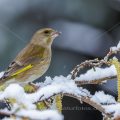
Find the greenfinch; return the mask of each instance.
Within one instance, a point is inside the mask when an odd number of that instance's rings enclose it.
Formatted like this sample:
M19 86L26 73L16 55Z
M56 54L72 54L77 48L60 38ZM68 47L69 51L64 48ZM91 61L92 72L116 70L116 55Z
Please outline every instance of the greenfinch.
M11 83L25 84L33 81L42 76L48 69L51 61L51 57L52 53L51 50L51 46L53 42L53 41L60 33L57 31L51 28L45 28L38 30L33 36L31 40L21 52L19 52L15 59L11 62L9 66L6 70L4 74L0 79L0 85L6 84L9 85Z

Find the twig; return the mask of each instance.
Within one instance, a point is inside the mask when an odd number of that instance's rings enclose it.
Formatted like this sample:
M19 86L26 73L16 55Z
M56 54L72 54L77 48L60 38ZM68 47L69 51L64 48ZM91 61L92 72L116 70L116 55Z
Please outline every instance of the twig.
M24 116L20 116L13 113L3 112L0 111L0 115L3 115L7 117L13 117L14 116L15 119L17 117L17 118L20 118L24 120L40 120L40 119L31 119L32 118L24 117ZM42 120L42 119L41 119Z
M84 62L83 62L75 67L71 72L71 76L72 74L71 79L75 79L77 75L80 70L85 68L86 67L94 67L92 68L97 67L101 67L103 65L108 65L109 67L109 62L108 61L111 56L120 52L120 49L117 49L113 51L110 47L110 50L106 56L104 57L105 58L100 60L97 58L93 60L87 60Z
M112 80L117 78L117 76L108 76L110 77L99 78L101 79L89 80L82 80L78 81L80 80L75 80L75 82L77 85L78 86L89 84L100 84L104 82L105 81Z
M66 96L77 99L78 100L81 102L84 102L90 105L98 110L106 116L106 117L111 119L113 116L113 114L112 113L108 114L110 113L106 113L106 112L102 105L101 104L96 102L92 100L91 99L92 96L88 94L85 95L87 96L82 96L80 91L80 94L72 93L58 92L60 93L54 93L50 95L50 96L46 98L45 96L45 99L43 95L41 99L40 98L38 102L41 102L49 99L55 96L55 95L59 95L60 94L64 96ZM12 115L18 117L23 118L26 116L19 116L15 114L17 113L10 113L4 112L0 112L1 115L11 116ZM32 120L30 118L27 119ZM84 92L83 90L82 92Z
M82 101L90 105L98 110L106 116L106 117L111 118L114 116L111 114L106 113L104 108L99 104L93 101L92 101L90 97L86 97L82 96L84 97L74 95L72 94L67 93L63 95L74 98L81 102Z
M103 60L100 60L97 58L93 60L87 60L84 62L83 62L75 67L72 71L71 74L71 76L72 74L71 79L75 79L77 75L80 70L85 68L86 67L94 67L92 68L97 67L101 67L103 64L108 65L108 61L107 63L106 61L102 59Z
M104 114L105 118L110 119L112 119L114 115L114 113L107 113L105 110L105 109L102 104L98 103L97 102L92 100L90 95L86 92L86 96L82 96L81 94L72 93L58 92L60 93L50 94L52 95L47 98L44 98L44 95L42 96L41 97L38 101L33 104L35 104L39 102L42 102L48 100L56 95L62 94L60 95L66 96L77 99L78 100L81 102L84 102L90 105L95 108L99 111ZM109 60L109 58L114 54L118 54L116 53L120 52L120 49L114 49L114 52L113 49L110 49L110 50L106 56L104 57L105 58L100 60L97 58L93 60L87 60L78 65L72 70L71 75L72 75L71 78L74 79L75 79L77 75L80 70L85 68L86 67L94 67L92 68L98 67L102 67L100 66L105 65L109 66L110 65ZM117 78L117 76L108 76L110 77L106 77L92 80L75 80L76 85L79 86L87 84L99 84L105 81L106 80L111 80ZM27 118L27 120L32 120L31 118L23 116L16 115L16 113L4 112L0 112L0 115L10 116L14 116L20 118ZM120 120L120 116L118 116L113 120ZM85 91L80 91L83 92L85 93ZM36 120L38 119L33 119ZM44 87L46 87L45 85ZM36 90L37 92L37 89Z
M87 96L87 97L80 95L73 94L67 93L56 93L58 94L54 94L52 95L47 98L40 100L38 101L41 102L50 98L56 95L63 94L61 95L66 96L77 99L78 100L81 102L84 102L90 105L95 108L102 113L108 118L112 118L114 116L112 114L106 113L105 109L103 108L101 104L99 104L96 102L91 100L91 96Z

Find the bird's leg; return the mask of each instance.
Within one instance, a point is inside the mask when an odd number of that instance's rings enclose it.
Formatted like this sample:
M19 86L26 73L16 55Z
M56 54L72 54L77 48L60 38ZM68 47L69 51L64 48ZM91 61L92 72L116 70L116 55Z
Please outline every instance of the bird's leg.
M29 82L28 84L33 87L37 90L38 90L39 86L38 86L34 83L33 82Z
M25 92L30 93L32 93L38 90L39 87L35 84L31 82L30 82L24 86L24 88Z

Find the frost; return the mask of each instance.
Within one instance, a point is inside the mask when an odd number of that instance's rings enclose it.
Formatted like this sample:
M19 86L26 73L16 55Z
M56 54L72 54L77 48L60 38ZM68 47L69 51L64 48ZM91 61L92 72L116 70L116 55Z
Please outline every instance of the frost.
M4 72L0 72L0 79L4 74Z
M118 51L120 48L120 40L118 44L116 48L116 46L111 47L110 49L113 51Z
M98 91L100 92L96 92L95 95L92 96L91 100L98 102L96 103L105 104L111 104L116 103L116 102L114 97L110 95L106 95L103 91Z
M58 113L57 111L53 110L40 111L34 110L28 110L30 111L26 110L22 110L16 113L18 116L22 116L29 117L30 119L39 120L63 120L63 116ZM5 118L2 120L14 120L16 119L9 118ZM15 120L21 120L23 120L19 118L19 117Z
M76 81L80 80L79 81L83 80L81 81L86 80L86 81L89 80L94 80L107 77L112 76L118 75L117 74L116 70L113 64L112 66L111 66L107 68L100 68L96 67L95 70L95 71L92 69L87 71L87 73L83 74L78 77L75 78L75 80L78 80Z
M99 68L104 64L109 65L108 62L110 56L120 51L120 41L117 46L118 47L112 47L110 52L104 57L107 59L98 60L94 62L94 60L91 62L95 63L93 64L91 63L95 69L96 70L92 69L88 70L85 74L81 74L80 76L75 78L74 80L70 78L73 75L63 76L55 76L54 78L48 77L46 77L44 82L36 83L37 88L33 93L29 93L29 94L24 91L23 87L17 84L11 84L7 86L5 90L0 92L0 99L1 101L10 100L15 100L15 102L10 104L12 105L11 110L6 109L8 108L0 109L1 114L2 113L6 113L8 115L15 114L16 118L16 120L21 120L22 116L30 119L43 120L63 120L63 116L53 109L58 109L56 108L58 107L54 105L58 102L56 102L55 95L64 95L75 98L81 102L85 102L97 109L105 115L109 117L108 115L112 115L110 116L111 119L111 116L115 118L115 119L120 116L120 103L116 101L114 97L110 95L106 94L102 91L95 92L95 94L91 96L90 92L82 87L78 86L87 81L88 85L90 83L94 83L98 82L98 84L105 80L113 78L117 76L116 66L112 65L110 67L104 68ZM49 102L46 100L50 100L51 96L53 100L53 101L50 105L48 110L44 110L44 111L37 110L39 103L41 106L41 102ZM82 62L84 63L83 68L86 67L86 63L91 61L86 61L88 62ZM5 118L2 120L14 120L11 118ZM0 72L0 78L3 76L4 72ZM118 59L114 57L113 57L113 59ZM98 65L100 67L94 67ZM76 71L73 72L76 73Z

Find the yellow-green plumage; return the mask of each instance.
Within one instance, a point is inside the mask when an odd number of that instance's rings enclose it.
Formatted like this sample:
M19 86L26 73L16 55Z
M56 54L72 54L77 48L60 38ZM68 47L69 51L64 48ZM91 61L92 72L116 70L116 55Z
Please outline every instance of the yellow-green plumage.
M26 54L31 56L33 57L29 59L29 62L32 66L32 68L28 70L27 70L20 74L15 77L19 80L25 81L27 79L28 81L32 81L32 79L36 79L40 77L45 73L48 68L50 64L51 58L51 48L47 47L49 48L43 48L42 46L38 46L34 45L33 48L31 45L30 49L31 47L30 53ZM26 57L25 55L23 61L24 61L25 59L27 64L27 59L29 56ZM20 58L16 58L16 60L18 59ZM35 52L36 50L36 54ZM35 78L32 78L33 77Z
M51 58L51 46L54 39L58 36L58 32L50 28L45 28L36 32L33 37L29 44L20 52L10 65L6 71L3 77L1 78L0 83L1 85L5 83L7 84L12 83L22 83L31 82L36 79L42 76L47 70L50 64Z

